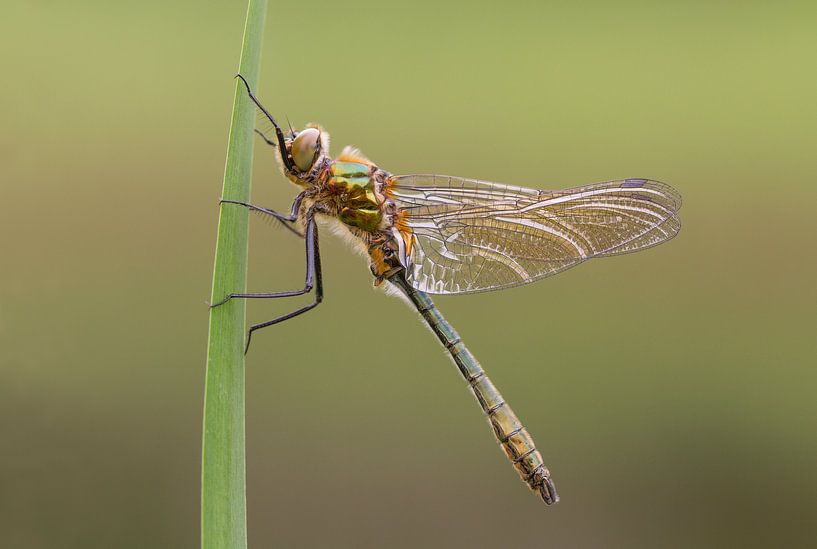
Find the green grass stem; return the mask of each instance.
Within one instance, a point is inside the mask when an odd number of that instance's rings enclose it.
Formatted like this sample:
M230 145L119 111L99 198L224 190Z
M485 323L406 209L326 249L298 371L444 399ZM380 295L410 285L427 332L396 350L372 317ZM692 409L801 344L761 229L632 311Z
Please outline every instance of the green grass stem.
M245 450L245 397L244 346L246 334L245 300L234 299L210 311L203 428L201 523L202 549L242 549L247 547ZM230 293L246 291L248 244L248 212L244 207L224 205L220 208L211 302L217 302ZM250 194L255 112L242 83L236 79L234 100L222 194L225 199L248 201ZM267 7L267 0L249 0L239 70L253 88L257 88L262 40Z

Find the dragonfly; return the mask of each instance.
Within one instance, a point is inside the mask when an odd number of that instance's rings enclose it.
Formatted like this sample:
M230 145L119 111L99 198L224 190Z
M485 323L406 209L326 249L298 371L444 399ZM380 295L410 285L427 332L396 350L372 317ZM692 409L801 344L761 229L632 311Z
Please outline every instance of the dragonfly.
M347 146L334 160L329 154L329 134L318 124L307 124L302 130L285 132L262 105L243 76L237 75L260 114L274 128L274 139L259 129L255 130L274 150L283 174L300 189L287 214L239 201L221 199L221 203L241 206L277 220L306 241L306 273L304 287L295 291L229 294L214 307L236 298L283 298L315 293L311 303L274 319L250 326L246 350L255 331L294 318L320 305L323 293L317 219L328 219L346 230L353 243L367 254L375 286L385 285L407 298L450 355L482 409L499 444L524 483L548 505L560 501L551 474L531 436L464 343L435 305L429 294L465 294L495 290L527 284L558 273L592 258L614 256L649 248L673 238L680 230L681 195L673 187L655 180L634 177L560 190L541 190L474 179L433 174L394 175L375 164L355 148Z

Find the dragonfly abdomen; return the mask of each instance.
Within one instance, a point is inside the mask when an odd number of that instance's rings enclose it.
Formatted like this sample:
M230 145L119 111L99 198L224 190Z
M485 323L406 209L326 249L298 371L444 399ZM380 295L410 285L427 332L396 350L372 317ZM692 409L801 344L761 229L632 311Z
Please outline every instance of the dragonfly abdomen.
M556 503L559 499L549 473L532 438L475 358L467 348L451 325L446 321L428 295L412 287L405 281L403 272L399 272L388 279L403 291L412 302L428 325L448 351L475 396L491 425L495 436L501 447L523 481L548 504Z
M510 407L488 377L484 373L477 378L470 380L469 384L491 425L495 436L501 447L523 481L527 483L532 490L539 493L543 500L549 504L557 502L558 498L548 470L544 464L541 454L536 448L533 439Z

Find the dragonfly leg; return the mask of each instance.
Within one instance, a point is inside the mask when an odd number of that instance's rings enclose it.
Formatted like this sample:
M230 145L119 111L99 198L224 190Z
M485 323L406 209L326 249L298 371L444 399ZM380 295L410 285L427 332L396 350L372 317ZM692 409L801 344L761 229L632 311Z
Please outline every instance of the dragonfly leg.
M311 209L307 216L307 232L306 236L307 244L307 272L305 289L299 293L306 293L312 289L312 284L314 279L315 295L314 301L310 304L274 319L253 325L249 328L245 351L245 355L249 348L253 332L260 329L285 321L304 313L314 308L322 302L323 294L322 277L318 234L315 221Z
M219 302L210 305L211 309L219 306L234 298L243 298L247 299L258 298L276 298L289 297L301 295L308 293L313 289L315 276L315 256L320 254L317 249L318 241L316 225L313 213L311 209L307 214L306 246L307 266L304 289L279 292L255 293L231 293ZM253 209L261 209L265 212L272 212L288 221L290 219L271 210L260 208L241 202L224 200L223 202L234 203L244 205ZM292 211L296 212L300 206L300 201L301 195L298 196L293 206ZM317 277L320 285L320 261L318 256L317 261Z
M253 130L264 139L267 145L277 147L277 143L273 140L269 139L264 133L257 129Z
M285 138L283 132L272 115L262 106L260 102L253 93L247 81L240 73L235 76L242 81L247 91L249 97L267 118L272 124L275 130L278 141L275 143L278 147L281 154L282 161L288 172L294 171L295 167L293 162L287 151ZM269 140L264 136L265 141L271 144Z
M223 199L220 200L220 204L227 203L241 205L253 211L268 215L281 222L290 231L302 238L305 236L288 224L297 221L299 211L306 192L302 192L296 196L291 206L289 215L285 215L270 209L257 206L245 202Z

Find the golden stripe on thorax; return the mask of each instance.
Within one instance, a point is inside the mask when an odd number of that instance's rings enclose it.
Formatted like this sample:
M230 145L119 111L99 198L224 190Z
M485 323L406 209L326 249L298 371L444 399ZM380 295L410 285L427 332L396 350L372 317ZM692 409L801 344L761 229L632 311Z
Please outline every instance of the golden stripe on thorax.
M367 232L373 232L379 229L382 218L381 206L375 193L374 166L355 162L344 162L334 161L329 169L329 178L327 182L327 189L336 199L338 206L338 217L343 223L363 230Z

